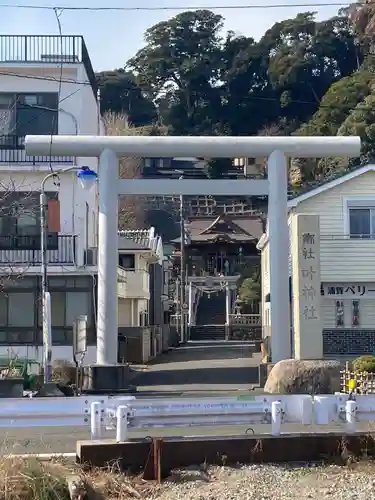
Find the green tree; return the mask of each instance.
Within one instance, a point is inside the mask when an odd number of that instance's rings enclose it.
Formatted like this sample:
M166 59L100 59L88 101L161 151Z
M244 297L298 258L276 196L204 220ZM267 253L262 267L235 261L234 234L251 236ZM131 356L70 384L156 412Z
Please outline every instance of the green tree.
M139 87L133 74L126 72L122 69L101 72L96 75L101 93L100 97L101 101L101 114L108 112L117 113L125 113L129 121L133 126L138 127L150 124L156 122L158 118L157 110L152 100L146 97Z
M352 110L369 95L371 91L372 83L375 79L374 73L366 71L362 71L343 78L333 84L328 90L321 101L319 108L312 118L307 123L303 124L297 132L298 135L336 135L340 127Z
M212 133L216 123L216 106L220 107L220 86L218 82L221 52L221 42L220 31L223 25L223 17L206 10L184 12L168 20L157 24L146 31L145 36L146 45L127 63L127 67L135 72L140 83L151 95L159 101L163 110L163 123L171 126L174 133L197 134Z
M362 144L361 157L361 163L374 161L375 153L375 91L369 95L352 110L337 132L340 135L356 135L361 137Z
M244 279L239 287L238 296L244 312L246 313L254 302L255 301L259 301L261 297L261 286L258 280L254 277L250 278L250 277Z
M341 78L350 74L359 67L363 59L361 54L356 44L356 39L349 20L346 16L338 16L323 22L316 22L314 12L299 13L294 19L289 19L275 24L260 40L260 44L268 54L267 64L270 81L279 95L282 114L287 119L302 122L309 118L318 108L321 99L330 86Z

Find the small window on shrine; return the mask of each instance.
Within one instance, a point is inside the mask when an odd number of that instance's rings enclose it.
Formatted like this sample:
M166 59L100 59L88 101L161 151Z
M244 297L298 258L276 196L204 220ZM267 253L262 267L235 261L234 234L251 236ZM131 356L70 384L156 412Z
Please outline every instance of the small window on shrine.
M336 306L335 310L336 318L336 326L339 327L343 327L344 325L344 305L343 301L336 301Z
M353 300L352 303L352 326L355 327L360 326L360 304L359 300Z

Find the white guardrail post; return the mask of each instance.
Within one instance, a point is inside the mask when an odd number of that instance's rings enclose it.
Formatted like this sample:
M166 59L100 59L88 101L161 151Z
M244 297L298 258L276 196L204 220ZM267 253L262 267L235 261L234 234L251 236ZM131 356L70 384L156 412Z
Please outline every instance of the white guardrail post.
M128 437L128 406L121 405L117 407L116 416L116 442L125 442Z
M91 440L96 440L101 439L102 433L102 412L101 403L99 402L92 402L91 405Z
M345 407L346 411L346 423L347 423L346 427L348 432L352 433L356 431L356 421L357 405L356 401L350 400L349 399L346 403Z
M271 407L271 415L272 419L271 423L272 427L272 435L275 436L279 436L281 432L282 412L282 405L280 401L273 401Z

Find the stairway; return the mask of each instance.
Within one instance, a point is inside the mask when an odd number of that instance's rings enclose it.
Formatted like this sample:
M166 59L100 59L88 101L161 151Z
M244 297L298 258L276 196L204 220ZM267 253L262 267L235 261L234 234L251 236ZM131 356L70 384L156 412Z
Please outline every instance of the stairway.
M225 325L225 317L226 305L225 292L220 292L217 294L213 294L210 296L204 294L200 297L197 309L196 320L196 325Z
M189 329L189 340L194 341L225 341L225 325L199 325L197 326L191 326Z

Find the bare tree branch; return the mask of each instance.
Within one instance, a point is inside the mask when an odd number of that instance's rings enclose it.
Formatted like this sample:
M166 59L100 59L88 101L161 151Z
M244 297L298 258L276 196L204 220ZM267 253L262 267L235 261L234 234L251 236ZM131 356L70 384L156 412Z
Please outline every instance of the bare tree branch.
M118 114L109 112L104 115L104 121L107 135L114 136L127 136L131 135L144 136L158 136L167 134L167 129L158 125L152 125L141 127L132 127L126 114ZM126 196L121 196L119 202L119 229L138 229L145 226L145 201L138 197ZM143 158L139 157L122 157L119 163L119 177L122 179L134 179L142 177L143 169Z
M32 250L27 250L27 243L24 248L17 248L16 241L25 238L36 239L36 242L40 241L40 236L38 220L39 220L39 200L38 195L30 183L30 179L23 178L17 182L11 177L5 176L0 179L0 291L3 291L23 277L28 268L34 263L31 260ZM26 222L24 234L16 232L16 228L22 219ZM30 231L28 231L27 220L30 219ZM41 251L37 247L36 252Z

